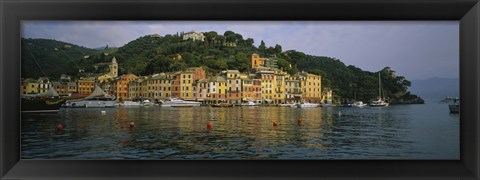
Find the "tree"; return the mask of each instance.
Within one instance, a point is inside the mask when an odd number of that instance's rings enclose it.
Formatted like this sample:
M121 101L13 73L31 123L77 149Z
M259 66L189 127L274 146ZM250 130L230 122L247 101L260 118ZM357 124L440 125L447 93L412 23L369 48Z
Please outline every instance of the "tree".
M281 45L277 44L276 44L274 50L276 51L274 52L278 54L282 52L282 48Z
M247 38L246 41L246 45L251 46L254 44L254 40L251 38Z
M264 51L266 48L266 46L263 40L262 40L258 48L259 48L259 49Z

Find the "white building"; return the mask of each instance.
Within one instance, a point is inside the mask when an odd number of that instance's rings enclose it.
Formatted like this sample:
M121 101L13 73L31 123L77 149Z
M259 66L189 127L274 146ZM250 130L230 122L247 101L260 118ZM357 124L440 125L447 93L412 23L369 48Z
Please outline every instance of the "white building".
M192 39L194 41L198 40L200 41L204 41L205 37L206 36L202 35L204 34L199 32L193 31L185 33L183 35L183 40L187 40Z

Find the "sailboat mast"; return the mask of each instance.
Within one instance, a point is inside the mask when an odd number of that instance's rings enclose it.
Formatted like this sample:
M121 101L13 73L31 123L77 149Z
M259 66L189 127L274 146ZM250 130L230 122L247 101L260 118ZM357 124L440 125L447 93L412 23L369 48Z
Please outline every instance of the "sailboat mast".
M379 99L381 99L381 84L380 73L380 71L378 75L379 79Z

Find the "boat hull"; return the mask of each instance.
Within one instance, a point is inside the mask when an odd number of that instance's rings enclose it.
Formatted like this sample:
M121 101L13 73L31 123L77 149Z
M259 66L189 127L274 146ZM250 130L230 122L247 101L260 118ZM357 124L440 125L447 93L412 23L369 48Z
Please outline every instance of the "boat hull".
M67 102L68 103L64 106L66 107L77 108L103 108L112 107L116 107L115 102L114 100L79 100L81 101Z
M196 104L193 104L189 103L187 104L163 104L160 106L165 107L193 107L200 106L200 103Z
M320 105L318 104L312 104L308 103L310 104L296 104L296 107L301 108L313 108L320 107Z
M235 105L231 104L214 104L210 106L214 107L232 107Z
M449 109L450 113L454 114L459 113L460 109L459 111L460 108L459 105L449 105Z
M21 112L24 113L54 113L58 112L61 106L65 100L63 99L30 99L22 98L21 103Z

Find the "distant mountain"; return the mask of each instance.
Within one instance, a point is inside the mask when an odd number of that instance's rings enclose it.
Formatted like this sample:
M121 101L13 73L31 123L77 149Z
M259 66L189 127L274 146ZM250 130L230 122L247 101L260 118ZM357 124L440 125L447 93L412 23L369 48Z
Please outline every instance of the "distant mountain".
M410 92L418 95L427 100L434 101L438 101L445 98L447 96L451 96L458 97L460 88L459 87L459 79L439 78L429 78L431 79L419 80L412 80L412 85L409 89Z

